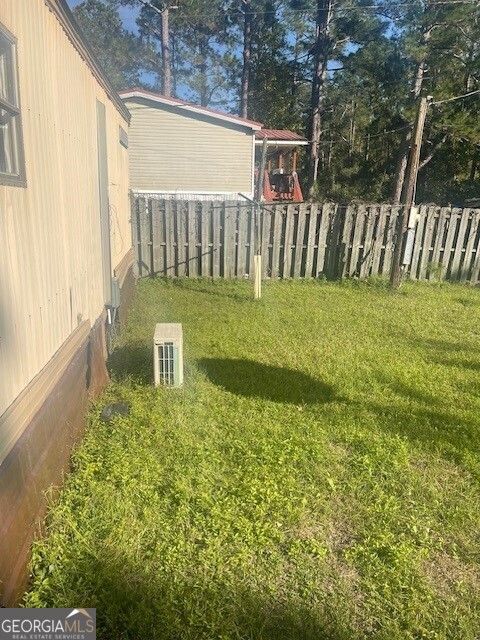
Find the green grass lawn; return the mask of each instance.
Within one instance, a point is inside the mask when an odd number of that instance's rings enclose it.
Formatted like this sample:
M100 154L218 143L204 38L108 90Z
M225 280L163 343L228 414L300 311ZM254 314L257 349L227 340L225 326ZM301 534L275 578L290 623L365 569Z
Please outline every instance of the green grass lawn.
M249 282L145 281L140 282L135 302L110 364L115 381L92 410L86 437L73 457L74 470L49 513L46 538L34 546L32 585L24 600L27 606L97 607L100 639L228 639L301 640L414 639L474 640L480 634L480 433L480 290L465 286L406 283L399 293L391 293L382 282L341 284L312 282L266 283L262 301L251 300L252 286ZM184 390L154 389L151 383L151 339L156 321L183 322L186 358ZM103 405L120 399L130 403L130 415L105 424L98 418Z

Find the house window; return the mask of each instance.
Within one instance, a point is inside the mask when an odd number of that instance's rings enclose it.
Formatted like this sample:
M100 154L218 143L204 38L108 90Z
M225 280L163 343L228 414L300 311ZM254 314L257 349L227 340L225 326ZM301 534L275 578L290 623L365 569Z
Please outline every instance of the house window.
M18 84L16 50L16 39L0 24L0 184L25 186L25 174L20 106L18 91Z

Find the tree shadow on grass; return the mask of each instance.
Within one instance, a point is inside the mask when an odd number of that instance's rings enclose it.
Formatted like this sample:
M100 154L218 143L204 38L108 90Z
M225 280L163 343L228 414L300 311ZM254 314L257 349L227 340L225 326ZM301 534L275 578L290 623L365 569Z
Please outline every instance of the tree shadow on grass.
M212 280L206 278L207 286L200 286L199 284L200 280L194 281L193 283L186 279L173 280L172 284L175 288L195 293L206 295L213 297L224 298L230 299L235 301L246 302L253 301L253 295L243 292L238 293L234 291L216 290L215 286L212 286Z
M246 397L261 398L277 402L295 404L323 404L336 400L334 388L302 372L286 368L268 365L254 361L243 359L204 358L198 361L198 365L206 374L210 381L230 392Z
M97 609L97 636L99 640L172 640L207 638L250 640L351 640L347 622L335 606L328 606L328 599L313 609L299 599L281 592L266 594L252 591L244 581L229 581L228 585L212 579L208 585L195 578L195 570L190 574L166 575L157 571L145 572L143 560L133 563L117 551L100 544L101 554L97 548L94 558L91 553L79 554L61 567L63 584L68 586L66 597ZM45 605L55 607L68 606L60 592L51 591L51 601Z
M366 398L362 402L351 402L351 408L374 413L378 425L382 430L397 434L450 461L468 468L471 473L477 474L480 468L471 464L472 460L477 459L480 442L480 422L473 411L461 412L453 405L446 403L441 396L424 392L414 385L408 385L393 378L388 379L384 374L377 374L378 380L395 393L396 399L375 402L374 398ZM359 422L363 419L359 416Z

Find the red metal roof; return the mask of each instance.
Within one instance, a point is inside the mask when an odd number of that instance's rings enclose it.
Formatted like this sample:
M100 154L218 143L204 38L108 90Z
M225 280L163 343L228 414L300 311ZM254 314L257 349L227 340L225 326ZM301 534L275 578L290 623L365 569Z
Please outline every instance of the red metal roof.
M139 87L133 87L135 88L126 89L119 92L120 97L124 98L132 93L145 94L145 97L149 97L156 98L164 102L174 105L190 107L199 112L204 112L213 116L221 117L230 119L247 126L252 126L256 128L261 127L263 123L261 123L228 113L202 106L176 98L171 97L167 97L161 93L149 90Z
M294 132L288 130L278 129L269 129L263 128L260 130L255 132L255 137L261 140L265 138L272 141L298 141L307 142L306 138Z

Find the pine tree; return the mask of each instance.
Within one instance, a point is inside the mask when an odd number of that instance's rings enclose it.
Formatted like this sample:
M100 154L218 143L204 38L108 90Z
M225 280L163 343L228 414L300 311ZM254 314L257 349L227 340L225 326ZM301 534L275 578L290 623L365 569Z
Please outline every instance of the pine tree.
M149 72L157 63L155 52L143 44L138 36L124 29L114 3L101 0L85 0L74 8L74 15L78 23L84 32L89 43L106 74L114 86L118 89L141 84L143 74Z

